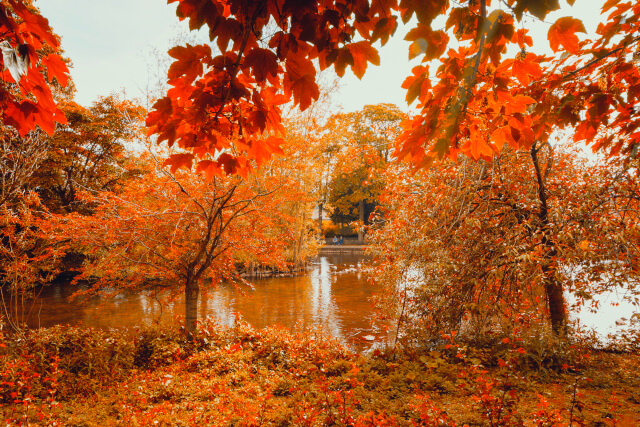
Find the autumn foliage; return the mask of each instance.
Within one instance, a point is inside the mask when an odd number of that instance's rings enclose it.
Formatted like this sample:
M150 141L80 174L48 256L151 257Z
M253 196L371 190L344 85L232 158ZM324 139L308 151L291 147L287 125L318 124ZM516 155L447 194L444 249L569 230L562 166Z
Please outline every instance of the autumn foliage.
M60 55L60 44L58 38L50 27L47 19L41 16L30 0L5 0L0 3L0 31L3 35L1 46L4 69L1 80L0 97L0 105L3 123L15 127L22 137L37 127L51 135L55 129L55 123L66 123L65 116L56 103L50 85L54 82L61 86L66 86L68 82L68 67Z
M557 1L339 0L169 0L192 30L207 28L210 43L178 45L169 50L168 89L148 113L133 102L106 96L87 108L74 103L59 39L29 0L0 0L2 71L0 78L0 291L11 291L2 308L12 335L0 328L0 400L7 425L42 423L165 425L521 426L604 425L638 421L627 407L636 404L638 357L604 355L593 348L609 344L577 334L568 316L573 308L588 305L597 310L599 294L618 291L637 305L640 274L638 170L640 104L640 5L634 1L608 0L602 6L603 20L590 40L580 19L566 15L549 23L543 51L527 31L528 18L545 20L560 6ZM393 337L388 347L366 356L353 354L318 332L294 335L278 329L257 331L240 322L228 330L198 317L199 294L207 288L246 280L240 274L259 265L279 272L302 266L317 248L317 229L309 214L317 201L357 216L364 226L365 202L380 206L372 217L370 253L377 257L371 276L381 287L379 319ZM73 273L82 293L185 291L185 330L150 329L124 334L77 328L24 332L17 307L61 270L60 259L73 252L80 260ZM408 26L409 58L421 60L403 83L408 104L416 103L418 113L405 119L392 105L367 106L359 112L323 116L312 112L322 93L318 72L332 68L340 78L349 70L359 78L380 61L376 46L392 37L400 19ZM630 340L608 349L637 351L637 330ZM591 396L604 387L612 392L605 403ZM328 188L339 197L325 197Z

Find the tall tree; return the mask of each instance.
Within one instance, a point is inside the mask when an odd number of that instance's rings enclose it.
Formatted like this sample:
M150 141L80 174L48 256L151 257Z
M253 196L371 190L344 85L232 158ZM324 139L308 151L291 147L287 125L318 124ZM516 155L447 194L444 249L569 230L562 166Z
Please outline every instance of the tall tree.
M439 332L459 329L482 336L489 330L518 328L538 320L549 323L556 334L565 334L568 323L564 292L573 292L580 301L606 289L624 290L632 300L637 296L640 272L634 261L640 254L637 238L638 176L636 170L613 163L599 165L587 162L578 154L545 145L529 153L507 149L490 161L471 162L463 157L456 162L450 161L407 179L403 171L395 171L386 193L386 225L377 235L375 249L382 260L377 277L391 288L394 301L405 300L403 320L421 321L419 330L437 337Z

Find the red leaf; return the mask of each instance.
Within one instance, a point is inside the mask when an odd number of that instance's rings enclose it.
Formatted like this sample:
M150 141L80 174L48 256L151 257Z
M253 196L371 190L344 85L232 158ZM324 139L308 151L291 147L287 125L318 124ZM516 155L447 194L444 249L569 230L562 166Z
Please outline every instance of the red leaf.
M51 54L47 56L42 58L42 62L46 67L48 72L49 82L55 77L59 83L63 86L67 86L68 80L68 75L69 71L66 64L59 55Z
M48 20L40 15L31 13L23 3L22 1L10 1L11 6L14 10L22 19L21 27L35 36L41 41L45 42L54 48L58 48L59 44L57 39L49 25Z
M365 41L360 41L360 42L349 44L348 48L353 58L354 63L352 66L352 70L356 76L360 79L363 77L367 67L367 62L370 62L375 65L380 65L380 60L379 55L376 49L371 46L369 42Z
M172 115L173 111L172 101L169 97L165 97L156 101L148 115L146 121L146 126L150 128L149 131L149 136L155 132L155 125L160 121L168 119Z
M304 56L290 56L286 62L285 85L285 90L288 94L293 93L294 103L299 104L301 110L305 110L311 103L313 99L319 99L319 89L315 81L316 72L312 62Z
M310 106L313 100L319 99L320 93L317 85L313 76L307 75L304 77L294 82L291 86L291 91L292 89L295 104L299 104L301 110L304 110Z
M418 26L409 31L405 37L405 40L413 41L409 49L409 59L412 59L418 55L424 53L425 55L425 60L431 60L444 54L449 38L447 34L442 31L433 31L429 25L418 24Z
M574 54L579 52L579 39L575 33L578 32L586 33L583 23L579 20L571 17L564 17L558 19L550 28L548 32L548 38L551 49L556 53L558 50L560 44L568 51Z
M185 80L190 83L202 74L204 70L203 62L210 62L211 50L209 46L201 45L192 46L187 43L186 47L177 46L168 51L169 55L176 59L169 69L168 74L169 79L173 79L185 76Z
M277 56L271 50L259 48L255 48L249 51L245 57L243 66L252 68L255 79L259 82L264 81L268 74L269 74L275 77L278 71L278 67Z
M184 167L187 169L191 169L194 157L194 155L190 153L182 153L178 154L173 154L164 162L163 166L170 166L171 173L175 173L179 168Z
M3 118L5 123L16 128L21 136L25 136L29 131L34 129L35 125L36 117L38 110L36 105L31 100L25 100L20 103L13 101L8 104L4 111L4 116Z

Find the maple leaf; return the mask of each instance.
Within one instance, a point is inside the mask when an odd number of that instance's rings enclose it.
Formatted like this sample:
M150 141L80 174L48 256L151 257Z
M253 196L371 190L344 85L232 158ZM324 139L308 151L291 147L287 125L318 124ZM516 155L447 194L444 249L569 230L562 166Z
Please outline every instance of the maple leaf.
M35 124L36 114L38 111L37 105L29 100L23 100L22 102L10 101L4 111L4 119L5 123L14 127L18 130L19 134L24 137L28 132L34 128Z
M310 106L313 100L319 99L320 93L317 85L313 76L307 75L302 78L297 80L291 84L291 90L293 94L295 104L299 104L301 110L304 110Z
M512 69L513 76L517 78L520 83L525 86L529 85L532 77L537 78L542 76L541 66L538 63L531 60L535 55L528 53L525 58L513 60ZM519 55L520 58L523 55Z
M491 135L491 139L493 143L493 148L496 153L500 152L505 143L508 143L510 139L508 137L506 132L504 128L496 128Z
M544 20L547 14L552 11L559 9L559 0L516 0L513 10L519 20L522 19L523 13L527 11L541 20Z
M179 46L173 48L168 51L168 54L177 60L170 66L168 73L169 79L173 79L178 78L184 75L186 82L192 82L203 73L204 69L203 62L210 60L211 50L209 46L205 45L200 45L192 46L188 44L185 47Z
M255 79L259 82L264 81L268 74L277 77L278 69L277 55L269 49L255 48L248 52L245 56L243 65L252 69Z
M47 56L42 58L42 62L47 69L50 83L55 77L60 85L67 86L68 82L68 75L69 71L66 64L59 55L51 54Z
M412 59L418 55L424 53L425 55L424 61L428 61L441 56L445 52L449 38L447 34L442 31L433 31L429 25L417 24L419 25L409 31L405 37L405 40L413 41L409 49L409 59Z
M331 54L327 56L327 63L334 63L334 67L338 76L343 77L347 65L354 66L354 60L352 54L347 48L335 49Z
M175 173L179 168L183 167L187 169L191 169L193 161L195 156L190 153L181 153L177 154L172 154L163 164L163 166L170 166L171 173Z
M205 178L209 180L215 176L222 176L222 170L216 162L209 160L202 160L197 163L196 172L201 173L202 171L205 175Z
M363 77L367 67L367 62L370 62L375 65L380 65L380 58L376 49L371 46L369 42L365 41L360 41L360 42L349 44L348 48L353 58L354 63L351 68L355 75L360 79Z
M162 120L169 118L173 112L173 107L171 98L165 97L157 100L154 104L146 119L146 125L149 129L148 137L156 131L156 127L158 124L162 125Z
M397 19L396 15L389 18L385 17L380 19L375 25L371 37L371 42L374 42L380 39L382 47L387 43L390 36L394 34L398 26Z
M429 24L440 14L444 13L449 3L449 0L401 0L399 7L401 12L401 16L404 23L408 23L415 12L419 22Z
M406 100L409 105L417 98L422 95L423 91L428 90L430 86L430 81L428 78L428 67L422 66L417 66L412 69L413 75L406 78L401 87L407 90ZM422 86L426 84L426 88Z
M578 32L586 33L583 23L579 20L571 17L564 17L558 19L549 29L547 37L549 41L551 49L556 53L561 44L568 52L575 54L579 52L579 39L575 33Z
M227 19L220 17L216 22L214 26L211 27L210 34L210 38L212 41L215 36L217 45L221 52L226 52L228 48L229 42L231 40L235 41L241 38L242 32L242 26L236 19L228 18Z
M219 167L223 168L226 174L229 175L236 173L239 170L240 166L239 162L237 158L227 153L222 153L217 159L216 161Z
M285 85L285 91L293 94L295 104L299 104L301 110L308 108L312 101L319 98L319 89L315 81L316 72L312 62L307 58L295 55L288 58L286 62Z
M20 25L23 28L28 32L33 34L40 40L50 45L52 48L56 49L60 46L57 39L50 27L47 19L40 15L31 13L23 3L19 1L12 0L10 2L11 6L23 21Z

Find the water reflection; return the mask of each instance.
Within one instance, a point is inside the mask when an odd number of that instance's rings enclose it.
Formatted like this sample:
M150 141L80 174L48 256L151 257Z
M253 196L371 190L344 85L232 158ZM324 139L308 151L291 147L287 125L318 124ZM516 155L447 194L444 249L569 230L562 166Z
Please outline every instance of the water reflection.
M252 287L224 285L203 292L199 307L201 316L210 316L223 325L233 325L238 315L257 328L279 325L295 330L317 327L350 345L360 349L371 344L361 340L364 335L374 335L381 340L385 334L372 326L373 310L369 299L377 289L360 272L362 256L344 255L333 255L317 259L305 276L272 278L252 281ZM156 295L152 292L139 294L125 294L110 298L95 297L70 301L69 297L75 289L67 285L53 285L44 288L26 323L32 327L46 327L58 324L82 324L95 328L131 327L156 321L163 323L177 323L184 310L184 296Z

